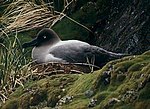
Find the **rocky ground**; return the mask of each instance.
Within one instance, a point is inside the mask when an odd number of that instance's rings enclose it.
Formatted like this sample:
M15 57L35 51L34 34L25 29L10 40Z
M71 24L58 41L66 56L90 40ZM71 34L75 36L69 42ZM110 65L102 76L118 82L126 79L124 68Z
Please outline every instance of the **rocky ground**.
M46 109L56 108L61 109L85 109L89 108L100 109L122 109L126 108L131 109L150 109L150 98L149 94L150 90L150 52L148 51L141 55L125 57L121 59L110 62L106 65L100 70L87 74L59 74L51 76L47 76L43 79L31 81L25 84L24 88L20 87L15 92L11 94L8 101L3 105L2 109Z
M144 1L136 0L104 0L85 0L84 2L78 1L77 3L81 5L78 5L72 9L73 14L70 16L79 22L80 23L85 25L92 30L94 34L90 33L87 33L87 31L81 27L71 22L66 19L62 20L59 24L54 27L58 32L65 39L73 38L83 40L95 45L99 46L112 51L125 53L132 54L138 54L142 53L142 52L150 49L150 17L149 19L150 14L149 11L150 7L150 3L148 0Z
M2 104L1 109L50 109L54 108L59 109L86 109L88 108L99 109L150 109L150 53L150 20L149 16L150 4L149 0L139 1L141 0L86 0L82 1L78 0L68 8L67 15L74 19L80 23L80 25L66 18L64 18L52 27L59 35L63 40L68 39L76 39L88 42L88 43L99 46L111 51L118 52L126 53L132 55L116 60L112 61L108 63L102 68L90 73L84 69L78 72L77 69L80 69L75 66L63 66L63 69L60 70L61 65L56 65L52 66L53 70L56 71L58 70L61 72L53 72L48 70L42 70L49 65L39 66L40 73L32 77L26 78L27 80L24 84L16 89L11 93L6 102ZM22 32L18 34L18 39L19 37L21 43L31 39L27 36L34 36L42 27L33 29L26 32ZM55 5L56 10L61 11L62 7ZM93 32L90 32L81 25L82 24L89 28ZM30 53L28 53L26 57L30 58ZM4 41L0 39L0 44ZM0 27L3 27L2 22ZM3 9L4 7L1 6L0 8ZM3 13L1 10L1 16ZM76 68L72 71L72 68Z

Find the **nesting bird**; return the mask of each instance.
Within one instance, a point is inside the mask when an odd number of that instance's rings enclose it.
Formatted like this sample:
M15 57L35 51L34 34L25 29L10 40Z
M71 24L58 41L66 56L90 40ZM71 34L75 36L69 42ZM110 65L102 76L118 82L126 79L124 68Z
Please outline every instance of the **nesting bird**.
M92 64L98 66L102 66L111 60L120 58L126 55L123 54L110 52L102 48L88 44L88 43L77 40L68 40L62 41L59 37L52 29L44 28L37 34L37 37L30 42L25 43L21 46L24 48L34 46L34 47L32 50L32 59L38 63L58 62L65 63L63 62L76 63L85 63Z

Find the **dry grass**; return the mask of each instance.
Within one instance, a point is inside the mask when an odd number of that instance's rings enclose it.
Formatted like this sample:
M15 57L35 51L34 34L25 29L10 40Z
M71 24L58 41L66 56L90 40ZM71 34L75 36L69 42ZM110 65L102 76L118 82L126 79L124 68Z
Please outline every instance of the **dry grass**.
M42 27L48 27L50 28L63 18L66 17L75 23L90 31L88 28L74 20L69 17L65 14L66 10L74 3L77 1L75 0L64 0L64 9L60 12L55 11L54 7L52 2L45 3L43 0L39 0L40 4L41 5L37 5L34 0L13 0L11 4L9 4L2 17L0 18L1 26L0 31L1 29L1 34L0 38L2 35L7 38L5 38L6 43L0 43L0 57L1 55L0 62L0 101L4 102L8 99L10 94L18 87L20 86L24 87L24 83L28 81L29 79L33 79L34 77L39 76L38 77L42 75L42 72L37 74L31 68L29 64L27 64L26 58L24 53L23 53L19 39L17 37L18 32L20 32ZM9 35L9 34L17 32L16 33L14 40L10 40ZM81 73L80 71L74 70L72 71L76 73ZM67 71L63 68L63 72Z
M2 31L6 38L5 39L3 43L0 43L0 76L0 99L3 103L4 102L8 99L9 94L10 94L14 91L16 87L20 86L21 85L22 87L25 80L24 81L24 76L28 75L30 72L28 65L26 60L25 55L22 50L21 47L21 45L19 39L17 37L17 33L15 36L11 41L9 37L4 31Z
M12 31L18 30L18 32L23 31L29 30L35 28L44 26L53 22L53 20L57 18L58 16L59 15L54 15L54 12L53 14L51 10L50 12L46 4L42 6L39 6L35 4L32 2L27 2L22 0L18 0L18 1L11 3L6 10L3 16L2 17L3 24L6 27L4 31L7 33L7 32ZM52 9L51 6L50 8Z
M40 4L41 5L37 5L35 2L35 0L25 0L27 1L21 0L16 0L10 4L5 11L5 12L1 18L1 22L3 26L3 28L2 29L7 33L16 31L16 28L18 32L30 30L30 29L44 27L44 26L51 27L58 21L60 21L65 15L64 13L67 8L73 3L75 2L75 0L71 0L70 3L68 0L64 0L65 4L64 8L61 13L54 10L53 2L50 2L46 3L42 0L39 0Z
M59 12L54 9L54 3L52 2L45 3L43 0L39 0L40 4L41 5L37 5L35 2L35 0L14 0L7 8L4 13L0 20L2 27L1 29L7 33L14 32L17 30L19 32L30 30L36 28L44 27L48 27L50 28L53 26L59 21L65 17L80 26L81 26L87 30L92 33L92 31L85 26L79 23L66 15L65 13L69 7L71 7L74 3L75 5L76 0L64 0L64 4L62 12Z

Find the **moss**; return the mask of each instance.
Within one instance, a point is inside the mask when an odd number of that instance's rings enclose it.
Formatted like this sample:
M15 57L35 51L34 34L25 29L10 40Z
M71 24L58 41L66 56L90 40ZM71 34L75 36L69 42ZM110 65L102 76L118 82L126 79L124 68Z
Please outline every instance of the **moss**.
M16 108L29 109L30 106L37 105L46 100L47 106L51 107L55 107L60 98L66 95L74 96L73 101L67 104L63 104L62 108L66 109L70 108L71 109L73 108L86 109L91 98L95 98L98 100L94 109L98 109L104 107L107 103L109 108L118 109L133 109L150 108L149 103L150 95L149 97L150 89L149 81L150 69L150 50L141 55L131 56L116 60L110 62L100 70L90 74L79 75L75 75L71 74L67 75L65 74L46 77L40 80L27 82L24 86L24 88L20 87L13 93L10 95L9 100L7 100L2 109L18 109ZM128 42L131 38L125 37L129 35L133 36L139 36L140 34L136 35L134 31L134 35L131 33L127 33L132 25L134 29L134 22L141 20L136 18L132 23L133 14L131 17L129 13L136 11L135 16L139 14L136 10L132 9L131 2L133 0L124 0L118 1L113 2L109 0L77 0L77 11L73 14L69 16L94 31L96 34L98 31L97 37L98 41L93 42L102 42L100 43L95 43L103 46L107 44L109 45L108 48L113 50L117 49L116 45L122 49L121 51L128 50L121 46L124 45L124 38L130 39L125 41ZM61 37L61 39L78 39L86 42L89 37L89 31L67 19L66 17L59 22L53 28ZM22 43L30 40L29 37L34 37L39 30L35 29L30 31L19 33L18 36L21 42ZM103 72L106 71L111 71L110 83L104 85L103 78ZM146 48L141 46L145 45L148 49L148 43L143 44L144 40L143 38L142 41L135 50ZM121 101L109 106L109 103L111 98L116 98ZM85 96L85 91L90 90L94 91L93 95L89 98ZM137 2L138 6L134 2L135 7L139 8L140 13L142 9L141 2ZM63 6L61 6L54 4L55 10L61 11ZM126 22L124 15L123 11L126 12L125 14L129 15L129 18ZM128 28L126 30L126 25L122 30L121 26L125 23L122 22L128 23L127 24ZM130 99L134 96L139 96L130 103ZM120 42L116 42L116 36L119 36ZM144 15L148 9L144 8L145 12L140 15ZM97 22L99 20L105 21L101 23ZM32 49L28 49L24 51L27 52ZM115 25L119 25L118 28L115 28ZM28 52L28 57L30 60L30 56ZM4 11L1 9L0 14ZM113 68L110 70L109 65ZM0 9L4 8L0 5ZM123 12L123 16L119 14ZM145 19L144 17L136 17ZM129 8L125 10L126 6ZM136 38L141 39L140 36ZM131 22L128 24L129 19ZM136 27L140 27L137 24ZM144 36L147 32L144 32ZM114 19L116 17L117 21ZM119 24L123 23L122 25Z
M44 89L40 89L35 93L34 93L31 95L29 103L30 103L30 106L38 105L40 102L44 101L47 97L47 91L46 93L47 90L43 88Z
M118 74L117 76L117 80L119 83L123 81L126 77L126 75L124 74Z
M4 104L4 109L6 108L6 109L12 106L12 109L14 108L17 109L15 103L14 105L10 105L16 101L18 108L29 109L30 106L34 106L39 104L39 103L44 101L45 99L49 105L50 106L54 107L59 99L58 97L59 95L64 96L66 92L62 91L62 89L60 87L61 84L63 84L65 89L66 86L69 86L69 83L73 82L79 77L76 75L56 75L58 76L53 76L37 81L28 82L25 86L25 88L20 87L10 96L11 100L12 101L8 101L8 103Z
M62 93L60 89L54 89L56 90L52 90L48 92L48 96L47 101L49 107L55 107L56 105L56 104L60 98L57 97L61 95L62 96L64 96L60 93Z
M48 107L55 107L57 103L60 99L61 98L67 95L68 96L73 96L73 97L72 101L65 104L62 104L61 108L64 109L69 109L74 108L83 109L87 108L90 101L93 98L97 99L96 106L95 104L95 109L100 108L108 107L111 109L122 109L126 108L126 107L130 109L139 108L139 109L143 106L148 109L150 104L146 103L149 101L150 97L149 95L150 91L149 77L150 71L150 56L148 55L139 55L133 57L131 56L110 62L100 70L96 71L93 73L81 75L82 74L75 74L77 75L72 74L62 75L64 74L59 75L55 75L36 81L29 82L26 84L24 89L20 87L10 96L11 100L9 100L4 104L2 109L6 109L10 107L10 105L12 109L15 108L24 108L26 109L33 105L38 106L41 102L45 101L46 102ZM108 84L104 84L103 79L103 72L106 72L104 71L109 71L111 72L110 83ZM84 94L88 90L92 90L93 92L92 96L88 97ZM111 103L111 99L112 101L114 97L117 100ZM111 64L112 68L110 70L110 66ZM134 68L138 66L141 68ZM145 65L141 66L141 63L143 64ZM121 70L121 72L118 71Z
M62 105L62 109L67 109L65 108L70 109L75 109L73 108L80 109L84 109L88 107L88 105L89 99L88 99L83 95L78 95L80 96L75 96L73 99L73 101L69 103L64 105L63 107Z
M150 94L147 93L150 93L150 83L146 84L146 86L140 91L139 95L139 99L142 100L149 100L150 98Z
M14 92L16 93L12 93L11 96L14 97L18 97L22 95L26 89L29 89L35 85L36 85L35 82L31 81L32 82L27 82L24 86L24 90L23 87L16 88L18 89Z
M7 103L3 105L2 109L18 109L18 104L19 106L18 101L17 99L12 99L14 100L9 100L6 102Z
M149 109L150 107L150 102L149 104L150 100L146 100L148 101L140 101L136 102L134 106L136 106L133 108L138 109Z
M115 65L114 67L116 68L115 72L122 73L123 72L127 72L128 68L135 63L133 62L135 61L124 61L122 62L121 62Z
M105 91L101 92L97 94L94 96L98 101L98 103L100 103L107 98L110 93L110 91Z
M129 69L129 73L131 71L138 71L142 69L145 65L145 63L141 63L143 62L139 63L136 63L132 65Z
M89 74L81 75L75 83L71 86L69 91L67 92L71 95L73 95L77 93L83 93L89 89L90 89L94 81L94 79L97 75L99 73L94 73L94 76L93 74Z
M143 55L148 55L149 57L150 53L150 50L145 52L144 51Z
M118 105L116 105L111 108L113 109L136 109L130 104L121 103Z
M19 108L29 109L30 104L29 100L30 102L31 94L27 93L24 94L18 98L19 100Z

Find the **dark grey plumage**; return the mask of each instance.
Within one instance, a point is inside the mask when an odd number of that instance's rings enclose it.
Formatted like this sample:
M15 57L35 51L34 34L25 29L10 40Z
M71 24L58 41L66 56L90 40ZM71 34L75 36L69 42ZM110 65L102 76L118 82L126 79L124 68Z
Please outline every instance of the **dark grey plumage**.
M47 28L44 28L38 33L36 38L32 41L28 43L23 44L23 48L34 46L33 50L32 51L32 57L34 61L35 59L37 63L52 62L61 62L80 63L88 63L93 64L98 66L102 66L111 60L120 58L125 56L127 56L123 54L110 52L102 48L96 46L90 45L88 43L76 40L73 40L61 41L57 34L52 30Z

